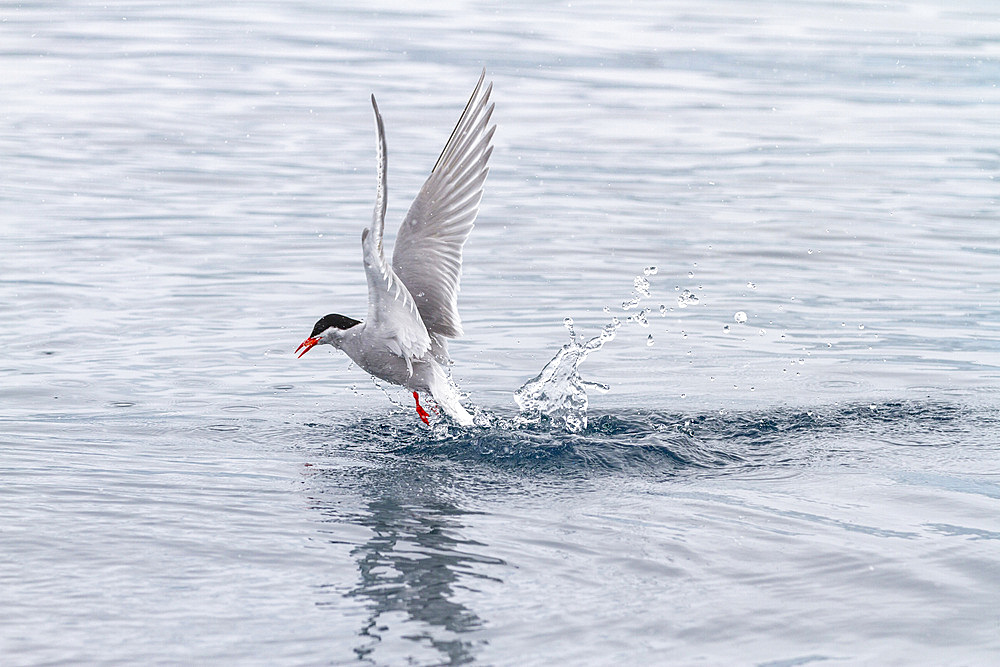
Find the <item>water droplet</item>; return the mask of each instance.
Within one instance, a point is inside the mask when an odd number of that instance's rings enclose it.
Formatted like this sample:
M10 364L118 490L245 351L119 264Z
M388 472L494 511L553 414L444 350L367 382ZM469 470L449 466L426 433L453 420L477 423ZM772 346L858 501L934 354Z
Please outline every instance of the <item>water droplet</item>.
M649 292L650 284L648 280L641 276L636 276L634 280L634 288L638 296L644 296L648 297L650 294Z
M689 290L685 289L677 298L678 308L685 308L698 302L698 297Z
M859 330L863 330L865 329L865 325L863 324L859 324L858 327Z
M756 289L757 285L753 282L747 282L746 287L750 289Z
M646 345L650 346L654 345L654 340L652 334L649 334L647 338Z
M688 277L691 278L693 278L693 272L689 271L688 273Z
M808 249L807 252L807 254L812 255L814 251L812 249Z
M734 319L736 323L741 324L747 322L748 318L747 314L743 311L739 311L734 314Z
M766 334L766 331L763 329L759 329L758 335L763 336L767 335Z
M728 333L730 330L730 326L728 325L724 325L723 330L724 332Z
M683 399L686 398L686 393L681 393L679 397Z
M666 305L665 305L660 304L659 309L660 315L665 317L667 310L667 309Z
M645 268L643 272L646 276L654 275L656 274L658 270L656 266L652 266Z
M636 296L622 303L622 309L627 311L637 306L641 299L641 297Z
M649 323L647 317L650 309L646 308L628 317L626 321L633 321L638 323L644 327L648 327Z

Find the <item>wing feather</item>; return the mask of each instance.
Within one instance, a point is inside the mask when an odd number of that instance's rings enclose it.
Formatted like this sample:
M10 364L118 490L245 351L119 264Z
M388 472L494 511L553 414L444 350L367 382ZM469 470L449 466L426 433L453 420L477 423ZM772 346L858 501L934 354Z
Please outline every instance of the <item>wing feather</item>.
M404 358L410 368L410 359L421 357L431 349L431 341L416 304L405 284L397 275L384 256L383 245L384 220L386 211L387 185L387 154L384 125L373 94L371 99L375 116L377 135L377 181L376 201L370 227L362 231L363 258L368 286L368 316L365 327L395 354Z
M461 321L457 309L463 247L474 225L488 172L488 161L492 152L491 142L496 126L489 126L494 107L489 101L493 83L483 88L485 70L430 174L410 207L397 235L392 260L393 268L412 296L427 331L446 357L446 339L462 335Z

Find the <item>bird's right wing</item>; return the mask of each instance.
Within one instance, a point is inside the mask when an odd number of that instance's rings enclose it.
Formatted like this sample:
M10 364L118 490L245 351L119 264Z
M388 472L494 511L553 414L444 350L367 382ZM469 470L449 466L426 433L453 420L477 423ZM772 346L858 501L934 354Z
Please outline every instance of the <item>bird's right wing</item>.
M362 234L363 257L368 287L368 318L365 324L366 330L383 343L394 353L406 359L409 368L411 359L421 357L430 350L431 341L412 296L386 260L383 250L383 236L387 189L387 155L384 125L373 94L372 99L377 131L377 174L378 178L376 202L370 227L365 229Z
M462 332L457 306L463 246L471 231L476 218L488 170L487 166L492 150L491 141L496 125L488 126L494 107L489 101L493 83L483 89L485 70L431 173L413 202L398 232L393 252L393 268L413 297L427 331L437 341L445 357L444 339L459 337Z

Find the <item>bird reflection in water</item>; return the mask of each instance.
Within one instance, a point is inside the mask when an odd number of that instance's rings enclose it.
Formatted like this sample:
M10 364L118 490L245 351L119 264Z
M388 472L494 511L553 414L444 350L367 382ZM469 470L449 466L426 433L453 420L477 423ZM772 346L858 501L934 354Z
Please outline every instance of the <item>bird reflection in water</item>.
M372 536L352 549L360 577L354 588L333 587L342 597L362 601L368 613L353 651L359 659L380 662L423 662L427 659L446 664L471 663L485 639L464 636L483 628L486 622L473 610L458 599L460 591L478 591L480 582L501 580L494 575L498 566L505 566L504 561L483 554L485 545L461 536L465 527L461 518L472 514L445 497L447 488L454 488L454 480L442 479L442 471L411 464L399 465L398 460L378 469L351 467L319 471L321 483L330 487L319 498L319 509L333 521L365 527ZM359 511L354 503L322 502L352 489L363 494L364 509ZM342 606L342 599L323 601L323 605ZM355 505L346 513L344 505Z

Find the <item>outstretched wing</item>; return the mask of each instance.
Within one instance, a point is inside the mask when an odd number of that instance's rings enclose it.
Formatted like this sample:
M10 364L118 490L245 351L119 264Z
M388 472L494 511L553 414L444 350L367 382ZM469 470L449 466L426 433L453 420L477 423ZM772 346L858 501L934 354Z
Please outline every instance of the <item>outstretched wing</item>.
M378 179L376 201L371 226L362 232L363 257L368 286L368 317L365 324L366 330L383 342L394 353L408 360L422 356L430 349L431 341L413 297L385 259L383 248L383 236L387 189L387 156L384 125L373 94L372 99L377 131L377 175Z
M492 82L483 90L485 70L430 175L410 207L396 238L392 262L396 274L409 289L427 331L434 340L436 356L445 355L443 338L454 338L463 334L457 307L463 246L473 228L488 171L487 164L492 151L491 141L496 125L488 126L494 107L489 101Z

